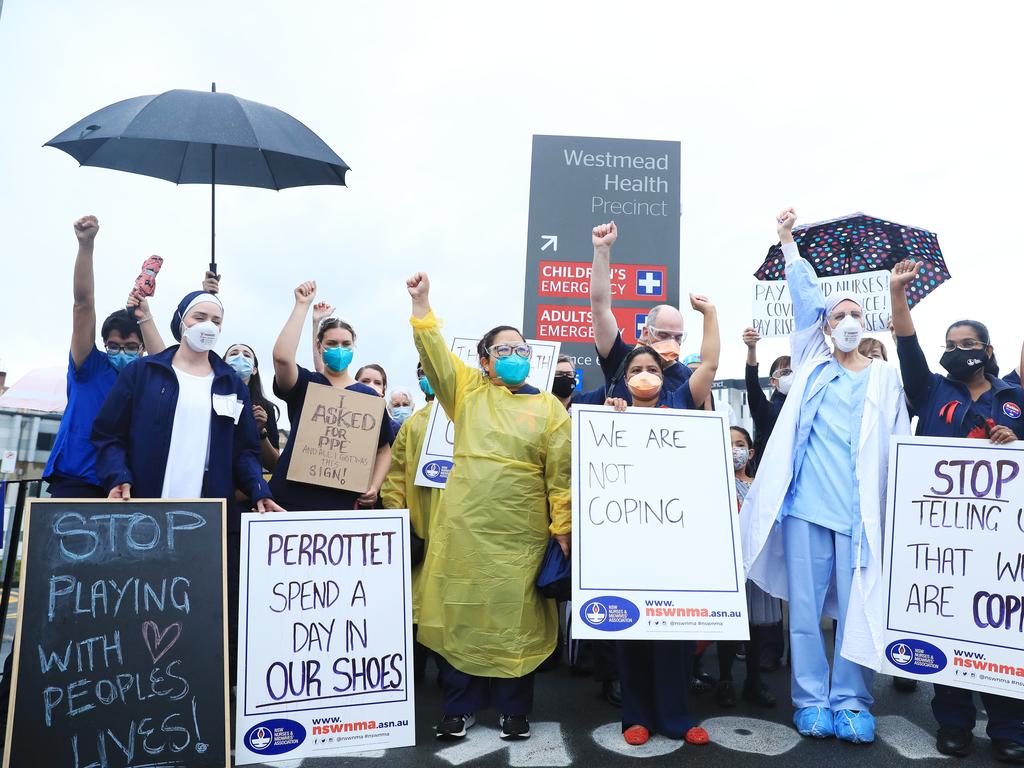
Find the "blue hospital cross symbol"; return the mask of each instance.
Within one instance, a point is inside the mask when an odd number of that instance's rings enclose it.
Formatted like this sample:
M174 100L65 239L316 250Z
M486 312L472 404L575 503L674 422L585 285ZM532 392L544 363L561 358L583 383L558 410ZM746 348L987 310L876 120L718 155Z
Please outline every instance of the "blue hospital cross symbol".
M647 313L641 314L635 314L635 334L638 340L641 336L647 320Z
M661 271L641 270L637 272L636 285L636 290L638 294L648 296L660 295L662 292L662 275Z

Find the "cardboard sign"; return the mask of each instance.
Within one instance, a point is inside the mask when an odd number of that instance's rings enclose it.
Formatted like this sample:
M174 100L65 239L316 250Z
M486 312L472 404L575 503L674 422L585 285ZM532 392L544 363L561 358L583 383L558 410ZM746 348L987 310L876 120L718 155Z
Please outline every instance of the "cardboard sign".
M22 564L21 585L4 766L48 766L129 768L151 765L209 768L229 766L229 705L228 700L224 500L35 500L29 501Z
M857 295L864 312L866 333L887 333L887 325L891 316L891 305L889 289L890 273L888 269L847 275L819 277L818 281L825 299L835 291L848 291ZM785 280L772 281L754 281L752 299L752 325L763 338L789 336L794 329L794 314L788 286Z
M882 587L887 607L883 673L1017 698L1024 697L1024 442L1000 446L976 439L894 437L890 456Z
M429 417L414 484L432 488L445 488L447 479L453 467L454 426L442 407L435 407ZM527 340L532 349L531 366L527 384L544 391L550 391L561 347L560 342ZM454 337L450 349L465 363L479 369L479 358L477 347L479 340L469 337Z
M389 510L371 515L361 512L246 513L242 515L236 741L237 765L288 760L292 765L306 757L318 758L415 744L412 626L408 510Z
M380 426L384 415L385 403L383 398L335 387L310 383L294 437L295 443L287 476L288 480L361 493L370 487L377 452Z
M715 640L748 639L748 625L745 584L738 528L738 512L728 424L722 413L654 408L630 408L621 414L606 406L573 405L572 606L577 613L571 628L575 639L698 639Z

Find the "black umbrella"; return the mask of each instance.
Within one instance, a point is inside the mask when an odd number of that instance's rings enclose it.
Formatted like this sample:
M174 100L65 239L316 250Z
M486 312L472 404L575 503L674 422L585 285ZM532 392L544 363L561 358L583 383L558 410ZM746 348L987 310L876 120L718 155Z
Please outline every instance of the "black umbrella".
M902 259L911 259L922 264L918 276L908 287L908 300L911 307L950 277L935 233L922 229L903 225L859 213L795 228L793 234L803 256L809 260L819 276L855 274L859 272L890 269ZM754 275L761 280L781 280L784 276L784 258L780 245L771 246L764 262Z
M217 184L277 189L316 185L344 185L348 165L303 123L275 108L217 91L215 83L211 91L172 90L159 95L141 96L121 101L88 115L45 144L69 153L82 165L102 167L161 178L179 184L198 183L211 185L211 271L216 272L215 249L215 196Z

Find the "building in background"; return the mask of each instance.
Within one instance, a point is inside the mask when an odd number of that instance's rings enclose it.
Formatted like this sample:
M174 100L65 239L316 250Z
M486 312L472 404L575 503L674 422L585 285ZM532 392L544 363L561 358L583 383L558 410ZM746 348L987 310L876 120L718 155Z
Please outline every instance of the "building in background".
M66 369L58 367L32 370L0 394L0 457L6 457L0 479L11 480L40 478L54 445L59 425L66 403Z

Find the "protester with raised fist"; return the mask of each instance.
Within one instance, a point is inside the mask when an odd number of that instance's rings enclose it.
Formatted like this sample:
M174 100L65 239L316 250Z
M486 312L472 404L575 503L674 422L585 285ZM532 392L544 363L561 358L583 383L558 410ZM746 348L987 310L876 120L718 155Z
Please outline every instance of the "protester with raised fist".
M987 327L976 320L959 320L950 325L945 334L945 352L939 360L947 375L932 372L917 337L906 294L907 287L917 276L920 264L905 260L893 267L890 284L891 300L898 358L907 398L918 417L917 435L933 437L978 438L1002 445L1024 438L1024 390L999 378L995 355ZM974 695L971 690L936 684L932 704L933 713L939 725L936 747L943 754L962 757L970 752L976 718ZM1024 701L991 693L980 693L988 715L987 730L996 759L1024 765Z
M864 313L854 294L839 292L824 298L811 264L801 257L792 235L796 214L788 208L776 219L796 321L791 338L793 384L740 515L747 577L771 595L789 600L794 723L802 735L819 738L835 737L854 743L870 743L875 737L871 687L875 671L882 663L884 616L881 579L882 527L890 437L909 432L909 422L898 372L861 355L857 348L864 330ZM830 669L820 625L823 612L838 620L834 660Z
M315 356L323 362L323 373L308 370L296 363L296 354L306 316L316 296L316 281L306 281L294 289L294 306L273 348L274 375L274 393L286 403L290 424L295 425L299 423L309 384L313 383L340 388L373 396L380 396L379 392L355 380L349 372L356 344L356 333L351 325L335 317L328 316L322 319L316 329ZM371 508L377 503L379 491L390 467L391 457L390 445L391 431L389 419L382 419L378 435L378 445L370 488L361 494L350 491L288 480L287 476L295 443L294 439L287 441L269 484L276 498L289 510L351 510L357 506Z
M431 527L431 538L423 568L419 640L439 654L444 692L444 716L436 728L438 739L459 739L475 721L475 714L489 706L497 709L502 739L528 738L533 694L533 673L555 648L559 624L554 602L542 596L535 582L551 537L567 557L570 539L570 419L559 399L526 383L532 351L519 330L501 325L485 333L478 346L479 368L470 367L450 352L429 302L429 279L421 271L407 280L415 342L425 376L455 428L454 465Z

